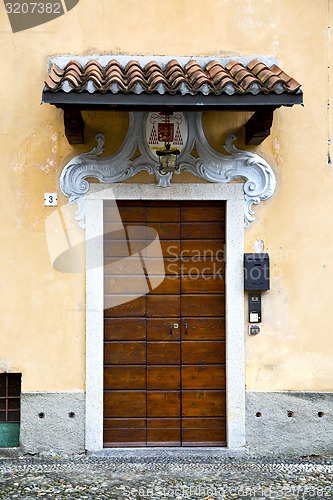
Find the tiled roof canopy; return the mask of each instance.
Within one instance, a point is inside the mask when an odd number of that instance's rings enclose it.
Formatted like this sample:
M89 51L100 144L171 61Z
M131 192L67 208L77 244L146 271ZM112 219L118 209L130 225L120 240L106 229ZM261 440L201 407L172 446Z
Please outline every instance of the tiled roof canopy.
M158 56L153 60L145 56L112 56L102 55L93 57L79 56L75 59L65 56L56 57L50 61L50 67L43 92L43 102L52 104L63 109L66 136L71 144L83 143L84 139L84 124L81 111L89 109L124 109L128 111L177 109L179 111L201 111L205 109L247 110L255 112L246 125L246 144L259 144L269 135L273 117L273 111L280 106L290 106L303 103L303 95L298 82L279 67L276 60L272 57L254 58L241 58L237 61L227 58L218 58L212 59L199 57L194 59L187 57L174 58L165 56Z
M201 94L206 95L213 94L217 96L224 94L231 95L236 94L241 95L250 94L255 95L259 93L268 94L297 94L300 89L300 84L294 79L289 76L275 64L269 68L264 63L254 59L246 65L238 61L230 61L225 66L213 59L203 66L195 60L191 60L182 66L177 60L171 60L163 66L154 60L143 66L136 60L132 60L123 66L114 58L104 67L97 61L93 59L84 65L75 60L70 61L62 70L54 63L45 82L46 89L55 92L63 91L67 93L87 91L93 93L153 94L168 94L172 96L178 93L182 95L188 94L193 95Z

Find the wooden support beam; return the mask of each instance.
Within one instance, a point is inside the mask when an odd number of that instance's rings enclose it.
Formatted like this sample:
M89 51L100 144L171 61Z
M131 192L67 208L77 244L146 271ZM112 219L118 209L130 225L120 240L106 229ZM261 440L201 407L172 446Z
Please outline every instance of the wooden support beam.
M64 117L65 133L68 140L69 144L73 145L76 144L84 144L84 122L81 113L80 109L70 108L64 108Z
M274 108L264 108L264 109L256 111L251 117L245 125L245 145L258 145L262 143L270 134L270 129L272 125Z

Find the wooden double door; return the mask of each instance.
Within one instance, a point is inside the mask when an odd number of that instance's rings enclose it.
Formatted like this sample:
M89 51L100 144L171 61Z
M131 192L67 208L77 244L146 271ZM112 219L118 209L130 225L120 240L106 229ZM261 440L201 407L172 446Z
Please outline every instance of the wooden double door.
M124 202L117 201L118 209L112 202L104 202L104 254L105 272L104 295L105 304L104 353L104 447L139 446L226 446L225 375L225 261L224 257L225 237L225 206L223 202ZM116 217L119 208L121 221Z

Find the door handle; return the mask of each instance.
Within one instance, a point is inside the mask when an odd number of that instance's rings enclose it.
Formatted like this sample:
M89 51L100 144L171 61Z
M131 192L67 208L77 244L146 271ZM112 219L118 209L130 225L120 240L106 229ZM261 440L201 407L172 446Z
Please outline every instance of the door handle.
M187 335L188 331L188 325L189 324L185 323L185 335Z
M174 324L170 323L170 335L174 334L173 333L173 325Z

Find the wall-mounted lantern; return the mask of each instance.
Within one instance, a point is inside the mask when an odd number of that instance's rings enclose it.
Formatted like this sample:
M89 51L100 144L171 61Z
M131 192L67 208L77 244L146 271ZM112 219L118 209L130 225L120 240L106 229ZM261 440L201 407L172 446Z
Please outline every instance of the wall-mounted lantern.
M180 154L180 150L176 148L171 148L171 143L174 139L174 125L170 123L170 117L173 113L166 110L165 115L165 124L159 124L159 126L164 125L162 133L164 141L164 148L156 150L156 153L159 158L159 162L158 171L162 174L179 170L179 165L177 165L177 158Z

